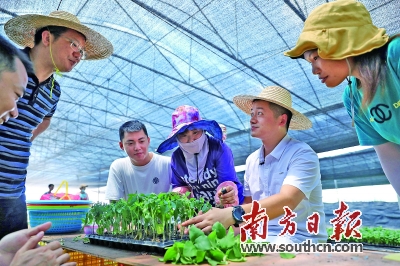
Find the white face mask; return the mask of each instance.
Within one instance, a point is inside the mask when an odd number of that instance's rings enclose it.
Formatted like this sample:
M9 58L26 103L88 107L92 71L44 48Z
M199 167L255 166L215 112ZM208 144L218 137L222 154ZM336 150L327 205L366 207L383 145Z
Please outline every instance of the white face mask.
M181 148L182 149L188 153L193 154L199 153L201 150L204 144L206 138L204 130L201 137L194 141L189 143L183 143L178 140L180 139L177 139L178 143Z

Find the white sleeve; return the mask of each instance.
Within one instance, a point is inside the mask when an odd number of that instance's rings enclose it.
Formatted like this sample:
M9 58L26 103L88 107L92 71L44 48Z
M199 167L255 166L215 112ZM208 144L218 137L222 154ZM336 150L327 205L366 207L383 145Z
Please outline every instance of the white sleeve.
M246 166L244 175L243 194L244 197L252 197L249 184L249 177L250 171L249 167L250 163L249 161L250 161L251 154L246 160Z
M305 149L301 147L293 156L291 161L289 167L286 177L284 180L282 185L291 185L297 188L303 192L305 196L309 199L311 193L317 185L318 186L321 182L320 169L319 164L319 160L317 154L310 148Z
M111 164L110 168L107 183L105 195L105 199L112 200L118 200L122 198L124 198L124 188L121 175L119 174L117 161L115 161Z
M380 161L382 168L386 176L398 195L400 195L400 175L399 177L400 169L400 145L390 142L388 142L383 144L374 146L376 152Z

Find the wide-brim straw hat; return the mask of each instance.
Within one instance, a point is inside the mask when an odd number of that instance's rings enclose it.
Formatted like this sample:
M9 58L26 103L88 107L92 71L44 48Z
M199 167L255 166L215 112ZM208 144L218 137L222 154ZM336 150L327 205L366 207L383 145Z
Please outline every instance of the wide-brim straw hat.
M186 131L187 130L191 130L198 129L203 130L207 132L217 139L222 141L222 131L219 125L216 121L212 120L206 120L201 118L199 111L196 107L191 106L187 105L183 105L176 108L172 115L172 130L166 140L161 143L157 149L157 153L162 153L168 150L170 150L178 146L177 135Z
M385 29L376 27L372 22L370 14L366 8L362 3L352 0L337 0L319 6L313 10L305 21L303 30L298 39L296 46L283 54L294 59L303 58L303 54L309 50L318 49L318 55L324 59L338 60L367 53L386 44L389 39Z
M65 11L54 11L49 14L49 16L34 14L30 14L18 16L11 19L4 25L5 32L9 38L17 44L23 47L28 47L32 48L34 45L34 36L37 30L47 26L60 26L72 29L83 34L86 38L85 49L86 55L85 60L90 60L103 59L109 57L113 52L113 45L103 36L99 33L82 24L77 17L70 13Z
M292 117L289 125L289 129L296 130L304 130L308 129L312 127L312 123L307 117L296 110L292 106L292 100L291 95L289 91L283 88L276 86L270 86L263 89L258 96L250 95L239 95L234 97L233 100L234 104L243 111L248 114L252 114L251 113L252 104L254 100L261 100L274 103L291 111L292 113Z

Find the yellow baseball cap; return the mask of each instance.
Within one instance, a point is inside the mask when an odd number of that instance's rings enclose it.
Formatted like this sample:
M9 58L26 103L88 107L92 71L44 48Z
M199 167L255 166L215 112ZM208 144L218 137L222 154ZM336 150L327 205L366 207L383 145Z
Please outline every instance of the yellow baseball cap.
M304 27L294 48L288 51L284 52L284 56L290 56L292 59L303 58L303 53L309 50L318 49L318 55L324 59L338 60L353 56L361 55L386 44L389 38L384 28L377 28L372 22L370 14L363 4L354 0L337 0L319 6L312 11L304 23Z

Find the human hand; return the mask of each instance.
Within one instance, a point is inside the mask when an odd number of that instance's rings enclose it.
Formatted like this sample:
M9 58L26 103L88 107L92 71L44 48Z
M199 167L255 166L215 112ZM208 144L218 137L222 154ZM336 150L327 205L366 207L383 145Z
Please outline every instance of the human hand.
M42 231L36 235L30 238L16 253L11 262L10 266L73 266L77 264L74 262L68 262L70 256L68 253L64 253L63 249L61 248L61 244L57 241L52 242L45 246L37 247L37 243L40 241L44 234L44 232Z
M217 193L217 195L220 200L220 204L223 205L230 204L234 204L235 202L235 191L233 187L232 186L228 186L220 189Z
M48 230L51 226L51 222L48 222L37 226L33 228L20 230L9 234L2 238L0 242L0 266L9 265L15 256L27 243L31 243L31 247L32 251L36 252L38 243L44 235L44 231ZM50 248L55 247L53 246L57 244L51 244ZM16 265L26 265L23 263L21 264L13 264ZM74 263L72 264L65 264L68 265L75 265ZM20 253L18 257L23 256ZM33 264L25 264L28 265L35 265ZM59 265L58 263L54 265ZM18 261L13 262L17 263Z
M2 256L11 257L10 261L17 251L33 236L37 235L39 232L48 230L51 226L51 222L48 222L37 226L33 228L20 230L9 234L2 238L0 242L0 253Z
M220 184L217 188L217 192L215 196L214 197L215 203L217 207L229 207L234 206L239 204L238 190L236 185L234 182L230 181L225 181Z
M235 222L232 216L232 212L233 208L231 207L227 207L229 208L221 209L217 208L213 208L205 213L204 214L202 213L197 216L186 221L180 225L186 227L190 225L194 225L201 230L206 233L210 233L215 222L221 222L224 227L227 228L231 225L235 223Z

